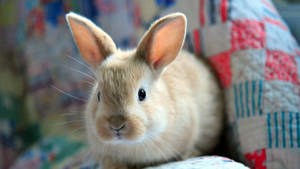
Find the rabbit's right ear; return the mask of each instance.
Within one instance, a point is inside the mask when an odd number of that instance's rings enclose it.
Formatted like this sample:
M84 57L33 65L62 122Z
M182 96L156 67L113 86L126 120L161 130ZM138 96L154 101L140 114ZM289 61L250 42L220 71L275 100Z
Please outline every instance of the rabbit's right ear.
M158 72L160 72L175 59L182 47L185 38L186 30L186 18L184 14L180 13L175 13L163 17L152 24L148 31L145 34L139 44L137 50L138 56L144 58L147 62L149 66Z
M93 68L95 68L107 57L112 54L116 51L116 46L111 37L93 23L88 19L86 18L71 12L65 16L71 31L76 44L81 54L86 62L90 64Z

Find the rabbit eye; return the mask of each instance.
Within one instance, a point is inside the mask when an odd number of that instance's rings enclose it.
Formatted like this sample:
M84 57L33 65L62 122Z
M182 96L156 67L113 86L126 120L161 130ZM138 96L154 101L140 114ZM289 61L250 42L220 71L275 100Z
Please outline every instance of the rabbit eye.
M143 89L139 89L138 94L139 101L143 101L146 97L146 91Z
M101 97L101 93L99 91L97 94L98 101L100 101Z

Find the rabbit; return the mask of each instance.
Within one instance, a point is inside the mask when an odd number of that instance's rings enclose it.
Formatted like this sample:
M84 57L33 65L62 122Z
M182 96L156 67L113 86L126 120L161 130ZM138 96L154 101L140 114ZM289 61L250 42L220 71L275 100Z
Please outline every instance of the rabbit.
M132 165L153 164L157 162L166 162L173 159L184 159L209 153L217 145L222 128L223 110L222 93L219 84L209 66L190 53L182 49L185 38L187 21L185 15L181 13L174 13L163 17L154 22L143 36L135 49L125 51L117 48L111 37L88 19L75 13L71 12L66 15L66 19L74 40L83 58L95 72L97 77L84 113L87 139L94 157L98 160L104 169L127 168Z

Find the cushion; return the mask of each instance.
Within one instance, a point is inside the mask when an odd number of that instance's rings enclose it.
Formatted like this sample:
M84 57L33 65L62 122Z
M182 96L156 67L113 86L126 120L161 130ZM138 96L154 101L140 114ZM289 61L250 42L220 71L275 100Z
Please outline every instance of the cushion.
M276 10L271 1L267 0L196 0L189 3L179 2L174 6L165 12L177 11L180 10L188 15L189 24L189 35L187 41L189 48L208 59L216 70L225 94L227 121L227 136L232 148L230 152L235 152L236 157L250 164L252 168L258 169L289 168L300 168L300 112L300 53L299 47L289 29Z
M239 163L227 158L218 156L201 156L203 157L192 158L184 161L174 162L166 164L156 167L148 167L147 169L193 169L249 169L249 168L240 163Z
M92 169L101 168L101 164L97 163L91 158L88 147L80 141L71 140L65 137L47 137L49 138L44 138L41 142L22 154L22 155L10 169L22 169L45 168L74 169ZM148 167L148 169L170 169L168 168L177 169L249 169L243 165L232 160L224 157L214 156L204 156L202 157L189 159L184 161L174 162L156 167Z

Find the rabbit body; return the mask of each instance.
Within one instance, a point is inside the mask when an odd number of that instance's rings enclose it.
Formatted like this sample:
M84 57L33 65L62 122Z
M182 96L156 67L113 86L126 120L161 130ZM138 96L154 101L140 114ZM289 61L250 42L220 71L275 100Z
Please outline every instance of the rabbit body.
M218 142L222 126L223 111L222 94L216 79L209 66L190 53L181 49L185 33L185 17L181 14L175 14L165 17L154 23L150 29L142 39L137 48L129 51L123 51L116 48L109 36L93 25L83 17L72 14L67 18L77 45L85 60L93 66L98 79L95 84L85 112L87 138L91 147L91 151L101 162L104 168L125 168L129 164L148 164L180 158L184 159L189 157L206 154L212 150ZM75 31L83 26L80 35L84 34L85 26L89 24L87 34L91 33L92 39L96 37L96 50L92 49L93 43L85 47L87 36L83 39ZM167 35L170 31L174 36Z

